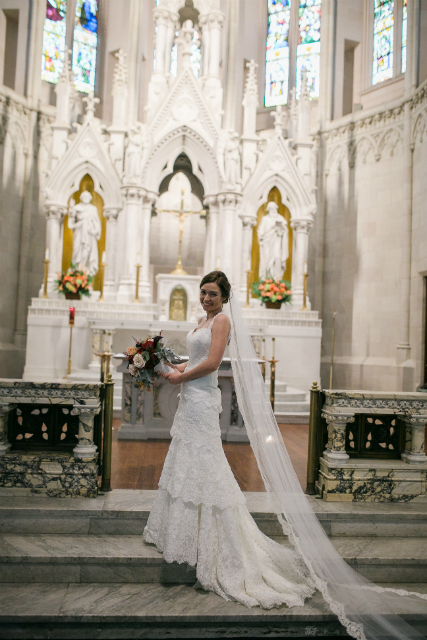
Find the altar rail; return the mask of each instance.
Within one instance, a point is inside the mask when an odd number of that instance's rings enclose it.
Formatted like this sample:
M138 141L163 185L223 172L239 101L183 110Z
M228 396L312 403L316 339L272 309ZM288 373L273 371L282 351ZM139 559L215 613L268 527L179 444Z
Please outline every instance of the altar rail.
M427 420L427 393L388 393L380 392L319 390L314 384L311 393L309 447L307 481L307 493L319 495L329 501L380 501L389 502L426 499L427 459L425 452L425 432Z
M109 434L107 430L111 431L112 413L112 391L113 383L109 380L107 384L65 383L35 383L18 380L0 379L0 487L13 489L14 494L44 494L57 497L78 496L96 497L103 457L106 472L106 489L109 489ZM107 444L101 457L103 438Z

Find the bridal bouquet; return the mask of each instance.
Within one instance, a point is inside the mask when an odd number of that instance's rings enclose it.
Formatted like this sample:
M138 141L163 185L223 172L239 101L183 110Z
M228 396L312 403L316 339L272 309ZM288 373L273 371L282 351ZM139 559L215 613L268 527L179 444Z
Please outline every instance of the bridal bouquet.
M174 360L180 360L173 350L165 346L162 335L158 335L153 338L149 337L143 340L138 340L134 337L135 343L135 347L129 347L124 353L128 362L128 369L130 374L133 378L136 385L150 390L152 383L159 379L161 373L171 372L171 368L166 365Z

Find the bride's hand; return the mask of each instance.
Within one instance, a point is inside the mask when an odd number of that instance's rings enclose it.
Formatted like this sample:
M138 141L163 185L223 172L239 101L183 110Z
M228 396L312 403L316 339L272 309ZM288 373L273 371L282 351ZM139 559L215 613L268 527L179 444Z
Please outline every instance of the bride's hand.
M181 380L182 374L178 371L174 371L168 374L163 374L163 375L171 384L176 385L181 384Z

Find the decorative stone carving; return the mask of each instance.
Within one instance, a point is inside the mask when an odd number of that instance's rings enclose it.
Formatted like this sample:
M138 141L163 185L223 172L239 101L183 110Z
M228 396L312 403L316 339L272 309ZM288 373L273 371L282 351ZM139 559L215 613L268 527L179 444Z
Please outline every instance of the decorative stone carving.
M241 183L240 174L239 134L231 130L227 130L223 132L218 145L218 162L222 178L226 189L232 189Z
M72 262L77 265L87 269L90 275L95 275L98 270L98 248L97 241L100 239L102 230L97 208L91 204L92 196L88 191L83 191L80 196L80 203L76 205L73 199L70 202L70 206L68 222L68 226L74 232Z
M146 145L146 127L143 123L138 123L129 130L125 156L125 179L128 184L138 184L140 181L142 166L143 152Z
M96 106L100 101L100 99L94 96L94 92L90 91L86 97L82 99L86 104L86 109L85 114L83 120L84 123L94 119L95 115L95 110Z
M14 409L17 405L10 403L0 403L0 456L4 456L11 447L11 445L8 441L7 436L7 414Z
M421 464L425 465L427 462L427 457L424 450L425 434L425 429L427 422L427 413L425 414L412 414L403 418L406 427L405 438L405 451L400 458L410 464L417 465Z
M286 268L286 262L289 256L288 224L285 218L278 213L278 205L274 202L267 203L267 212L262 218L257 230L260 252L260 263L259 272L260 278L270 277L280 279Z
M348 423L352 423L355 419L354 414L344 413L337 414L326 411L322 411L322 417L325 418L328 425L328 443L327 448L323 455L325 459L332 462L337 461L344 461L349 459L349 455L345 451L345 445L346 427Z
M79 433L78 437L79 441L77 446L73 450L74 457L86 461L90 461L96 458L97 447L93 442L94 417L101 411L101 406L92 406L88 405L84 406L73 406L73 408L70 414L79 416Z

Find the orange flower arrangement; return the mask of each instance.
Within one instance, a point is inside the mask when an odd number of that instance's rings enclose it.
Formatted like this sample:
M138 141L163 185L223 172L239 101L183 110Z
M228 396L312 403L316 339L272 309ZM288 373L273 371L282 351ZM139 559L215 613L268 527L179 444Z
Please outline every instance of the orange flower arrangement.
M55 283L57 290L65 295L67 293L79 293L81 298L82 295L89 296L91 295L89 286L93 280L93 276L89 275L85 269L81 269L72 263L70 267L67 271L61 273Z
M291 298L291 294L290 283L284 280L282 280L269 278L252 284L252 290L254 294L257 298L260 298L262 303L269 301L282 303L290 302Z

